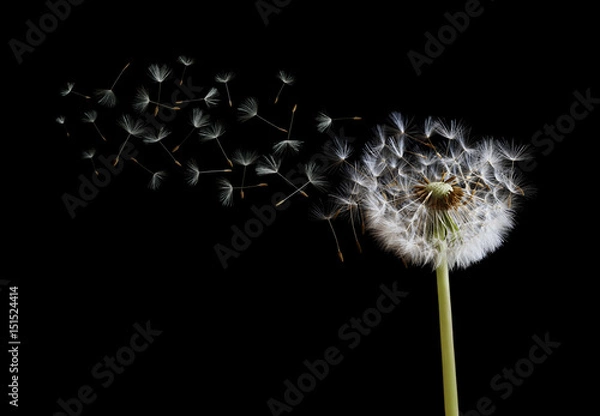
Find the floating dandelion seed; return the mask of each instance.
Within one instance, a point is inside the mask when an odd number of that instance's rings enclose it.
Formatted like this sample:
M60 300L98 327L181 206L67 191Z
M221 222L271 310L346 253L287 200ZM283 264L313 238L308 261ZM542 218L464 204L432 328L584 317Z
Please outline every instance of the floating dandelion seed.
M119 163L120 156L126 144L131 137L140 137L144 134L146 130L146 126L141 120L137 119L134 120L130 115L124 115L118 120L117 124L127 132L128 134L124 142L120 147L117 155L112 164L115 166Z
M167 175L165 171L152 171L142 164L136 159L132 157L132 158L128 159L135 163L147 172L151 174L151 178L148 184L148 188L152 190L157 190Z
M424 132L412 128L399 113L391 115L391 126L378 129L376 137L366 148L359 164L352 170L348 170L349 184L345 189L352 192L339 201L354 200L363 207L366 226L383 246L408 263L431 266L436 269L440 314L440 333L442 345L442 364L446 415L458 415L458 409L449 284L449 269L466 267L482 259L501 245L507 233L514 225L514 199L525 194L525 189L514 165L514 160L522 160L528 157L525 148L496 141L488 138L472 144L466 136L467 128L456 122L445 123L426 120Z
M289 153L295 153L299 152L302 145L303 141L291 139L291 136L295 113L297 109L297 105L294 105L291 116L287 139L278 142L273 146L273 150L275 154Z
M97 111L93 110L89 110L91 111L84 112L83 115L82 120L83 122L92 124L97 132L99 134L103 141L107 141L103 134L101 132L99 128L96 123L96 120L98 115Z
M192 58L181 55L177 58L177 62L181 63L183 65L183 69L180 80L179 85L182 85L185 74L187 67L192 65L194 63L194 59Z
M94 158L96 151L94 148L92 148L82 153L82 158L88 160L90 160L93 170L96 175L100 175L97 169L93 158Z
M171 69L166 65L151 64L148 68L148 73L152 80L158 83L158 90L155 110L154 111L154 117L158 114L160 107L160 102L162 83L168 78L171 73Z
M264 122L281 131L287 133L287 130L278 126L262 117L258 113L258 101L254 97L245 98L238 108L239 120L244 122L256 117Z
M219 139L226 131L222 123L216 122L203 129L199 133L202 141L206 141L215 140L217 143L222 153L230 167L233 167L233 162L229 158L222 145Z
M216 82L224 84L226 92L228 98L228 102L230 107L233 107L232 101L228 84L235 76L235 72L220 72L222 73L218 73L215 77Z
M237 149L232 156L232 160L236 163L243 166L242 177L240 188L240 193L241 199L244 199L245 180L246 176L247 167L255 163L259 157L257 152L251 151L244 151Z
M168 105L154 101L150 99L150 95L146 88L140 87L137 92L134 100L133 105L134 109L141 113L145 111L149 104L154 104L158 108L160 107L175 111L180 110L180 107ZM156 109L155 112L156 115Z
M206 114L199 108L194 108L191 113L190 120L193 127L190 131L180 143L172 149L172 152L176 152L194 132L200 129L209 125L210 117Z
M276 160L272 155L268 155L262 157L260 161L256 167L256 172L258 176L276 174L282 179L294 188L299 191L300 194L308 198L308 194L302 190L299 190L297 186L284 176L279 171L281 167L281 160Z
M185 100L181 100L174 102L177 104L187 103L194 102L198 102L202 101L206 104L207 108L209 108L218 104L219 100L219 94L217 88L211 87L204 97L198 98Z
M114 107L117 101L116 96L114 92L114 89L117 83L125 71L130 65L129 61L121 71L109 89L100 89L95 92L98 102L98 103L107 107Z
M72 94L81 97L85 99L91 99L91 97L87 95L85 95L74 90L75 83L71 82L68 82L65 88L61 89L60 93L62 96L66 96Z
M305 165L305 174L307 178L307 182L300 186L293 192L287 196L276 203L275 206L279 206L284 203L290 198L296 194L300 192L309 185L311 185L318 189L322 189L326 187L327 183L323 174L322 176L321 170L316 163L310 162ZM306 193L303 194L306 196Z
M230 169L224 169L204 170L200 170L195 160L191 159L187 162L186 169L186 181L188 185L193 186L197 185L200 175L206 174L223 173L229 173L233 171Z
M274 103L277 104L284 87L287 85L292 85L295 81L295 77L289 73L286 72L282 70L280 71L279 71L277 76L278 78L282 83L275 98Z
M325 132L331 125L334 121L353 120L362 120L362 117L357 116L343 117L332 118L326 114L321 112L316 116L317 126L317 130L320 132Z
M161 146L173 161L176 165L181 167L182 165L172 154L162 142L163 139L170 135L171 131L164 127L160 127L160 128L152 130L146 130L143 135L143 139L144 143L149 144L153 144L157 143L161 145Z
M70 132L69 132L65 123L66 121L66 117L62 115L58 116L55 120L58 124L62 125L65 131L66 136L69 137L70 137Z
M338 214L338 211L332 206L328 206L326 207L321 204L317 204L312 207L311 214L312 217L318 220L324 220L328 222L331 231L335 242L338 256L339 260L343 263L344 259L335 229L331 220L335 218Z
M233 205L233 196L235 191L242 188L233 186L231 182L223 177L218 180L219 195L219 199L222 205L227 206ZM264 187L269 185L266 183L260 183L255 185L245 186L244 189Z

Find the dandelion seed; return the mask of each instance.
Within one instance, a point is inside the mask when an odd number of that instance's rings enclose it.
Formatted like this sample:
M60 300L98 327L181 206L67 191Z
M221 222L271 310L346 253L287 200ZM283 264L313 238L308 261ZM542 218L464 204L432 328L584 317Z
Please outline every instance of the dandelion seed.
M70 132L69 132L65 123L66 121L66 117L62 115L59 115L55 120L58 124L62 125L65 131L66 136L69 137L70 137Z
M159 143L161 146L173 161L176 165L181 167L182 165L172 154L162 142L163 139L170 135L171 132L165 127L161 127L154 130L146 130L143 135L143 139L144 143L149 144Z
M192 65L194 63L194 59L182 55L178 57L177 62L181 63L183 65L183 69L179 85L182 85L185 74L187 67Z
M219 100L219 94L217 88L211 87L204 97L198 98L185 100L181 100L174 102L177 104L196 102L202 101L206 104L207 108L209 108L218 104Z
M177 151L193 133L200 129L209 125L210 117L204 113L200 108L194 108L191 113L190 120L193 127L190 131L180 143L172 149L173 153Z
M328 222L331 231L335 242L338 256L339 260L343 263L344 259L340 246L339 241L331 220L337 216L338 214L334 207L328 206L326 207L321 204L316 204L318 205L314 205L311 211L311 216L318 220L324 220Z
M283 140L277 143L273 146L273 150L275 154L288 153L288 152L295 153L299 152L303 142L299 140L291 140L291 134L294 120L294 116L298 105L294 105L291 116L290 123L288 130L288 135L286 140Z
M171 73L171 69L166 65L151 64L148 68L148 73L152 80L158 83L158 90L156 103L160 103L162 83L168 78ZM156 104L154 112L154 116L157 116L160 108L160 104Z
M222 73L218 73L215 77L216 82L224 84L226 91L227 96L228 98L228 102L230 107L233 107L229 88L228 83L235 77L235 73L233 72L220 72Z
M234 187L229 180L221 177L218 181L220 191L219 194L219 199L221 203L225 206L229 206L233 205L233 199L234 191L241 189L240 187ZM255 185L245 186L244 189L263 187L269 186L267 183L260 183Z
M283 175L279 171L281 167L281 160L277 160L271 155L263 156L260 161L257 165L256 170L257 175L261 176L266 175L276 174L295 189L298 189L298 187ZM308 194L307 193L299 189L300 194L308 198Z
M93 158L94 158L96 151L94 148L92 148L82 153L82 158L90 160L93 170L96 175L100 175L97 169Z
M258 114L258 101L254 97L249 97L242 102L238 108L239 120L243 122L247 121L255 117L259 119L273 127L285 133L289 132L286 129L282 128L267 120Z
M353 150L347 140L344 140L337 137L334 137L331 141L326 143L323 153L332 161L332 166L335 167L339 166L343 164L353 168L353 167L348 161L349 157L353 154Z
M167 175L165 171L152 171L142 164L136 159L132 157L132 158L128 159L135 163L147 172L151 174L151 178L148 184L148 188L152 190L157 190Z
M103 141L107 141L103 134L101 132L99 128L96 123L97 115L98 115L97 111L93 110L89 110L91 111L84 112L83 115L82 120L83 122L92 124L97 132L99 134Z
M357 116L345 117L340 117L332 118L326 114L321 112L316 116L317 126L317 130L320 132L325 132L331 125L334 121L353 120L362 120L362 117Z
M253 151L243 151L238 149L233 153L232 158L234 162L243 166L242 177L240 188L240 193L241 199L244 199L245 180L246 176L247 167L255 163L259 157L257 153Z
M61 89L60 93L62 96L66 96L70 94L76 95L85 99L91 99L91 97L87 95L85 95L74 90L75 83L71 82L68 82L65 88Z
M318 189L322 189L326 187L327 183L325 179L324 175L322 175L321 170L317 164L313 162L310 162L305 165L305 174L307 178L307 182L305 183L290 194L276 203L275 206L279 206L284 203L289 199L296 194L300 192L309 185L311 185ZM303 194L306 196L306 193Z
M219 139L225 132L224 126L220 122L216 122L201 130L198 134L201 136L201 140L206 141L215 140L217 143L222 153L230 167L233 167L233 162L229 158L222 145Z
M205 174L224 173L229 173L233 171L230 169L224 169L204 170L200 170L195 160L191 159L187 162L186 171L186 182L191 186L195 186L198 182L201 175Z
M138 138L144 135L146 128L145 124L141 120L137 119L134 120L130 115L124 115L118 120L117 124L127 132L128 134L125 140L120 147L117 155L113 163L114 167L118 164L121 154L126 144L131 137L136 137Z
M154 104L158 108L164 108L175 111L180 110L180 107L168 105L154 101L150 99L150 95L146 88L140 87L137 92L134 100L133 105L134 109L140 113L144 112L147 108L149 104ZM155 114L156 116L156 109Z
M282 70L280 71L279 71L277 76L282 83L281 87L279 89L274 101L276 105L284 88L287 85L292 85L295 81L295 77L289 73L286 72Z
M130 65L130 62L125 65L125 66L120 72L113 83L109 89L100 89L96 91L96 96L99 104L103 105L107 107L113 107L116 105L117 99L115 94L114 89L117 83L125 71Z

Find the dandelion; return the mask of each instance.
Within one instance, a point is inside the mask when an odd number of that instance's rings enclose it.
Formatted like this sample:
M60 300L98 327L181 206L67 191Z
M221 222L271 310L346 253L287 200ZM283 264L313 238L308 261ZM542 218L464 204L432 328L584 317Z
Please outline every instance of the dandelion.
M158 83L158 90L156 103L160 102L162 84L171 73L171 69L166 65L151 64L148 68L148 73L152 80ZM160 106L161 105L157 104L154 111L154 117L158 114Z
M200 175L206 174L223 173L228 173L232 171L231 169L224 169L204 170L200 170L195 160L191 159L187 162L186 169L186 181L188 185L193 186L197 185L198 181L199 181Z
M82 158L85 160L90 160L93 170L96 175L100 175L97 169L93 158L94 158L96 151L94 148L92 148L82 153Z
M267 120L258 114L258 102L254 97L249 97L242 102L238 108L239 118L240 121L244 122L256 117L264 122L281 131L286 133L288 132L286 129L282 128Z
M284 203L290 198L296 194L300 192L309 185L311 185L318 189L322 189L326 187L327 183L324 176L321 174L321 170L315 162L310 162L305 165L305 174L307 178L307 181L293 192L287 196L276 203L275 206L279 206Z
M252 151L244 151L237 149L232 156L233 161L238 164L243 166L242 177L240 188L240 193L241 199L244 199L245 180L246 176L247 167L255 163L259 156L256 152Z
M103 141L107 141L103 134L101 132L99 128L96 123L97 115L98 115L97 111L93 110L89 110L91 111L84 112L83 115L82 120L83 122L92 124L97 132L99 134Z
M148 183L148 187L152 190L157 190L166 176L166 171L153 171L148 168L142 164L135 158L131 157L133 158L128 159L135 163L147 172L151 174L151 178Z
M256 172L258 176L267 175L276 174L282 179L294 188L298 190L298 187L283 175L279 171L281 167L281 160L276 159L271 155L263 156L258 164L257 163ZM308 198L308 194L302 190L299 190L300 194Z
M146 130L146 126L142 121L138 119L134 120L128 115L123 115L118 121L118 125L125 130L128 134L124 142L120 147L117 155L112 164L115 166L119 163L120 156L126 144L131 137L140 137L144 134Z
M62 115L58 116L55 120L58 124L62 125L65 131L66 136L69 137L70 137L70 133L65 123L66 121L66 117Z
M78 92L74 90L75 83L71 82L68 82L65 88L61 89L60 93L62 96L66 96L70 94L76 95L81 97L85 99L91 99L91 97L87 95Z
M488 138L472 144L467 137L467 128L456 122L449 123L426 121L424 130L409 125L399 113L391 116L392 126L377 129L377 136L366 148L358 165L352 170L348 170L349 184L345 189L354 193L347 196L363 206L366 225L383 247L393 252L407 263L432 266L436 271L440 312L440 330L442 345L442 361L446 415L458 415L449 284L449 269L466 267L480 260L499 247L514 224L514 200L526 193L513 161L527 158L525 148L498 142Z
M277 76L278 78L282 83L280 88L279 89L274 101L274 104L277 104L284 87L287 85L292 85L295 81L295 77L289 73L286 72L282 70L280 71L279 71Z
M175 111L180 110L180 107L176 106L172 106L157 102L150 99L150 95L146 88L140 87L137 92L134 100L133 105L134 109L141 113L145 111L149 104L154 104L158 108L160 107ZM156 109L155 114L156 116Z
M211 87L205 96L198 98L183 100L176 101L175 104L180 104L184 103L197 102L203 101L206 105L208 109L209 108L218 104L219 100L219 94L217 88Z
M233 107L229 88L228 83L235 77L235 73L233 72L220 72L222 73L218 73L215 77L216 82L224 84L226 92L228 98L228 102L230 107Z
M193 127L190 131L180 143L172 149L173 153L177 151L194 132L208 125L210 120L209 116L205 114L202 110L198 108L194 108L191 113L190 120Z
M343 263L344 259L340 246L339 241L331 220L335 218L338 215L339 211L332 206L323 206L321 203L312 207L311 214L312 217L318 220L324 220L328 222L331 231L334 238L335 243L339 260Z
M181 63L183 65L183 69L180 80L179 85L182 85L185 74L187 67L192 65L194 63L194 59L192 58L181 55L177 58L177 62Z
M323 151L324 155L328 157L332 162L332 167L338 167L342 165L352 168L353 167L348 161L353 152L353 150L348 141L341 139L335 136L331 141L327 142L325 146Z
M334 121L351 120L362 120L362 117L357 116L343 117L332 118L323 112L321 112L316 116L317 126L317 130L320 132L325 132L331 125Z
M129 61L120 72L113 83L109 89L102 89L96 90L96 96L99 104L103 105L107 107L114 107L117 101L116 96L114 92L114 89L117 83L125 71L130 65Z
M223 155L227 161L230 167L233 167L233 162L229 158L226 153L219 139L225 132L224 126L220 122L215 122L199 132L200 137L201 135L201 140L205 141L214 140L216 141Z
M173 161L176 165L181 167L182 165L172 154L162 142L163 139L167 137L171 133L168 129L164 127L159 128L154 130L146 130L143 135L143 140L145 144L152 144L157 143L161 145L161 146Z

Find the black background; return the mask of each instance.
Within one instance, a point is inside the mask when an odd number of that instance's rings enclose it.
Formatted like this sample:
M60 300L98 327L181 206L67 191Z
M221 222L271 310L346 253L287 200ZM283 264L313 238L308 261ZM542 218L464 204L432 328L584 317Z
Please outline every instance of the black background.
M149 63L169 63L176 78L181 67L174 62L181 53L197 60L188 70L196 85L212 86L215 73L230 69L238 75L230 85L234 103L252 94L266 104L278 90L277 71L284 68L297 75L296 85L285 89L279 106L287 111L298 102L296 130L307 143L307 152L317 151L328 136L314 132L313 118L317 111L364 117L360 123L343 123L344 133L365 142L372 127L395 109L419 120L430 115L463 120L475 135L509 138L529 144L535 132L569 111L575 90L598 97L597 33L591 7L572 2L525 7L519 2L482 2L483 11L418 77L406 56L411 49L423 54L426 32L436 33L446 22L443 13L464 10L465 2L343 2L291 1L264 24L253 1L186 2L174 0L167 3L91 1L72 7L71 14L18 64L8 45L10 39L24 40L28 18L35 22L49 10L42 0L13 5L6 13L3 166L5 255L3 277L20 286L20 409L3 404L8 414L53 414L60 410L57 400L75 397L80 386L92 385L98 399L82 408L81 415L200 412L268 414L267 399L283 399L285 379L296 380L305 370L301 362L319 359L328 347L338 346L344 357L291 414L443 414L435 280L430 270L410 268L363 236L363 255L356 254L348 227L337 221L346 262L340 265L327 224L309 220L310 202L298 197L225 270L214 253L215 243L230 245L231 225L242 227L252 216L251 205L262 206L270 199L271 189L258 191L228 210L220 206L212 178L191 189L158 151L146 162L154 168L166 166L173 172L158 192L147 190L145 172L130 163L72 220L61 199L65 193L77 195L79 174L90 175L90 166L79 156L94 139L92 127L73 122L69 139L55 117L87 108L77 96L61 97L59 92L68 80L87 92L110 83L126 62L133 62L116 88L153 87L144 71ZM545 155L537 148L537 167L527 174L537 190L520 211L517 225L504 246L477 265L451 274L460 405L465 413L484 395L496 404L495 415L554 414L560 407L572 413L592 408L590 377L597 368L595 329L590 320L594 277L596 167L598 110L594 110ZM134 331L133 324L149 322L163 333L106 389L90 374L94 365L127 344ZM339 328L375 305L382 284L397 286L410 295L352 350L338 336ZM492 378L527 356L534 337L547 334L562 345L504 400L489 386ZM230 145L264 148L275 132L256 120L231 127ZM124 136L114 125L115 114L126 111L127 99L102 124L113 143L94 142L101 154L113 154ZM207 164L223 163L217 150L193 144ZM264 106L285 121L290 115L270 104ZM2 392L9 379L8 370L2 370Z

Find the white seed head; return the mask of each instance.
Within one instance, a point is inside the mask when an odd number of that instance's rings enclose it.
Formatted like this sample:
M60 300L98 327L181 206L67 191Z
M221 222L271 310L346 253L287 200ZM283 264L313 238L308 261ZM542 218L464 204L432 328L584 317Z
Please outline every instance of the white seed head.
M148 72L150 76L155 82L161 83L171 74L171 69L166 65L151 64L148 68Z
M515 169L514 162L528 157L526 148L512 145L486 138L467 146L466 127L452 120L449 125L427 119L422 131L408 124L400 114L393 114L391 126L379 128L373 141L365 147L360 163L348 170L348 183L340 189L341 194L336 197L341 209L352 200L360 205L365 217L366 225L385 248L393 252L409 263L437 267L443 255L447 256L449 267L465 267L481 259L500 246L514 223L515 201L525 193L520 176Z

